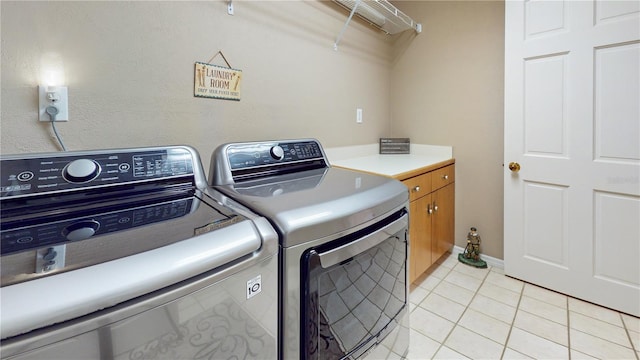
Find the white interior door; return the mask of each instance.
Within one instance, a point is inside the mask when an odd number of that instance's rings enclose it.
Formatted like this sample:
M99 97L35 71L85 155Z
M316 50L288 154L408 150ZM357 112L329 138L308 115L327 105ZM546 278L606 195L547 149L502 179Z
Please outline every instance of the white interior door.
M505 1L505 176L504 261L506 274L554 290L640 317L640 1L530 1ZM510 162L517 162L521 168L518 172L507 169Z

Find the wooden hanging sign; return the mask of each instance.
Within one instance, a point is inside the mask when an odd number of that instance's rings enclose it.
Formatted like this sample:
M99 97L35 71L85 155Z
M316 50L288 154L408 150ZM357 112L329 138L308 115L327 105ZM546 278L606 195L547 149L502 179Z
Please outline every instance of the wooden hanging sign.
M223 54L220 50L216 55L209 60L210 63L219 53L223 58L228 67L225 67L202 62L196 62L194 72L194 96L199 97L233 100L239 101L241 97L241 90L242 70L235 69L230 66Z

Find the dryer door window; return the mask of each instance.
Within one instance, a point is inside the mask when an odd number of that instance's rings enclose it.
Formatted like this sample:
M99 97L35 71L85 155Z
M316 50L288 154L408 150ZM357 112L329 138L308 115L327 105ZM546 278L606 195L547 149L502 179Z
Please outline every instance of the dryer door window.
M301 359L356 359L381 340L396 327L407 304L406 264L407 260L406 215L400 219L378 231L357 239L353 243L384 236L382 240L375 240L376 245L328 266L325 255L330 254L336 255L336 251L349 252L348 248L349 244L340 243L333 249L310 249L303 255L301 267L303 296L301 297L303 313L301 317ZM363 246L355 246L350 249L359 248Z

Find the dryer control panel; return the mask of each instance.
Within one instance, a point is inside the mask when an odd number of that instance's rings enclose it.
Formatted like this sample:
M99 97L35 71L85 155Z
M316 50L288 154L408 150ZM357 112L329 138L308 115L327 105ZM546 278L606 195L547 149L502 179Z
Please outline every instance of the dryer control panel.
M232 144L227 147L227 155L231 170L234 170L261 166L276 165L285 165L291 163L313 159L324 159L323 153L318 143L314 141L303 141L299 142L270 142L260 143Z
M301 139L296 140L268 141L224 144L216 149L212 155L210 185L224 185L271 176L330 167L319 141L312 139Z

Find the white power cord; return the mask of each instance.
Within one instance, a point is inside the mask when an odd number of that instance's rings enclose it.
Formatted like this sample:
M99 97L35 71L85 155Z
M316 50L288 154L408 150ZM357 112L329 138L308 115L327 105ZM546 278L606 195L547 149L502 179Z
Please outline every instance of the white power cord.
M58 133L57 130L55 123L56 121L56 117L59 112L58 108L52 105L49 105L45 110L45 111L49 116L51 120L51 122L52 128L57 139L63 150L63 151L67 151L67 150L62 139Z

